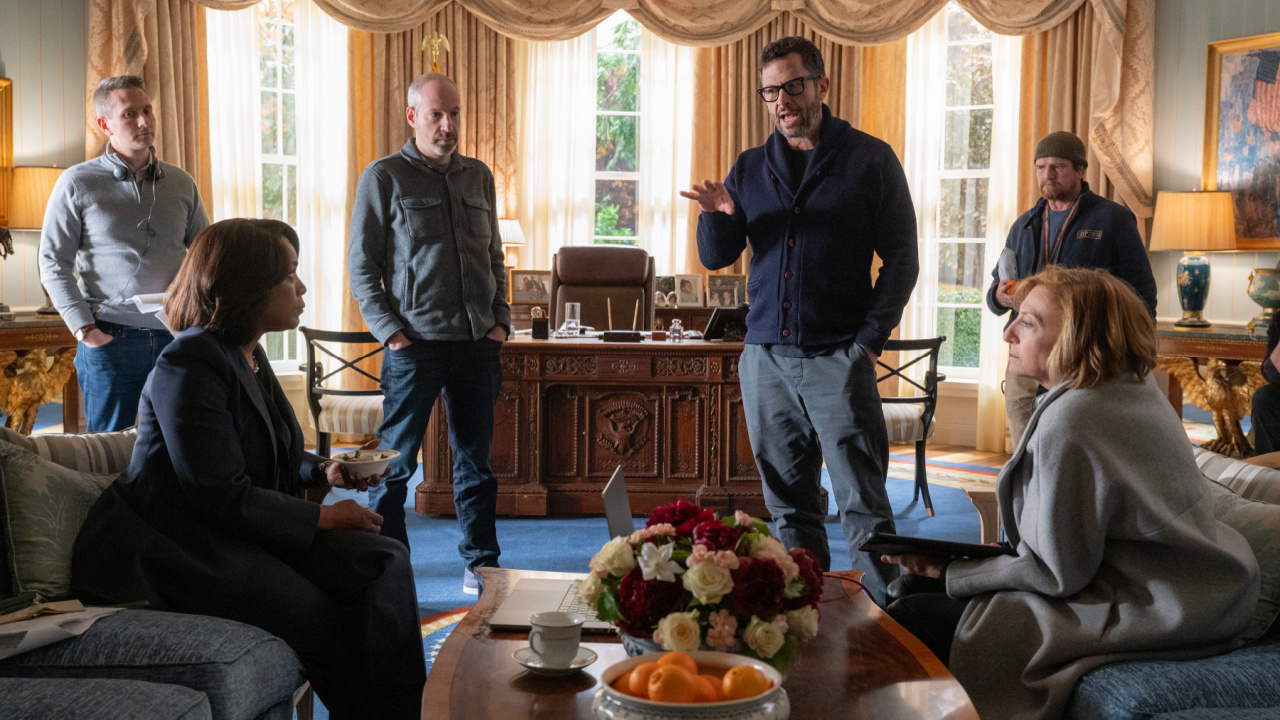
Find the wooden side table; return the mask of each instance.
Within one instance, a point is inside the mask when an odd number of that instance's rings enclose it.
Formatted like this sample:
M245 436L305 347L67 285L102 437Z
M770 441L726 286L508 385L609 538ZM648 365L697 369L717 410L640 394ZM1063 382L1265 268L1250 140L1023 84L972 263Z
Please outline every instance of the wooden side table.
M12 351L21 354L40 347L53 351L69 348L73 353L79 345L61 318L37 316L34 312L18 312L15 320L0 322L0 351ZM65 433L77 433L81 432L80 419L80 393L77 376L73 369L63 389L63 425Z

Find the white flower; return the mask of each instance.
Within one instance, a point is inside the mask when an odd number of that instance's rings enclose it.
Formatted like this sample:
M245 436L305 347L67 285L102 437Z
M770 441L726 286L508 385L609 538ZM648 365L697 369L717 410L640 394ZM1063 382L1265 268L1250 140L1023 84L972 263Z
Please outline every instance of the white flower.
M689 652L697 650L701 645L701 629L693 613L687 612L676 612L668 615L659 621L654 637L655 642L660 643L665 650L672 651Z
M799 571L798 565L780 541L772 537L762 537L753 544L749 555L754 558L771 559L783 570L785 579L798 577Z
M731 592L733 587L731 571L711 560L705 560L691 565L682 577L683 586L693 594L698 602L702 604L715 604L721 601L723 597Z
M599 576L594 573L589 573L585 579L581 581L578 590L578 596L589 605L594 607L603 588L603 584Z
M609 574L620 577L625 575L636 566L634 551L627 539L621 536L608 541L590 562L591 568L598 574Z
M764 622L754 615L743 634L743 639L749 647L762 658L767 659L773 657L786 642L787 620L783 615L778 615L770 622Z
M798 642L804 642L816 635L818 631L820 615L819 611L813 606L806 606L799 609L787 611L786 616L789 634Z
M668 543L660 547L652 543L645 543L642 548L639 564L642 570L644 580L651 580L656 579L667 582L675 582L675 576L686 572L679 564L671 560L673 551L675 547L674 543Z

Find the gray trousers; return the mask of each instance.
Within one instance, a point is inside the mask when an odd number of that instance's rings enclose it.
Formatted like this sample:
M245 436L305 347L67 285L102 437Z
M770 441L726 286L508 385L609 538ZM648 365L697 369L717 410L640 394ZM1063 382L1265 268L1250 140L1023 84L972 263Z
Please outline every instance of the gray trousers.
M825 526L826 508L821 502L820 477L824 458L831 477L835 498L853 569L864 572L863 582L877 602L883 604L885 585L899 574L899 569L857 550L858 541L869 531L894 532L895 526L885 486L888 460L888 439L875 378L875 368L859 346L851 341L847 346L815 358L778 357L760 345L746 344L738 366L750 443L762 478L765 500L784 546L806 548L819 559L824 569L830 569L830 554Z

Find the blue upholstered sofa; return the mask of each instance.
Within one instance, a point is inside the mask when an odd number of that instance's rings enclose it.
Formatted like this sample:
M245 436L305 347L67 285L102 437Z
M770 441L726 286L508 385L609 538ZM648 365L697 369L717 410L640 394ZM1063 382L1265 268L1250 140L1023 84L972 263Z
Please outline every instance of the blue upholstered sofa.
M182 719L283 720L292 717L295 695L304 683L301 664L286 643L259 628L220 618L146 610L125 610L100 618L82 635L0 661L0 718ZM127 464L133 444L133 432L25 437L0 428L0 552L0 595L30 589L55 598L69 581L70 545L96 493ZM30 476L45 472L35 483Z
M1142 662L1122 663L1103 667L1084 677L1078 685L1067 717L1077 720L1256 720L1280 718L1280 621L1276 621L1260 637L1234 652L1201 660L1174 662ZM1219 501L1218 518L1242 531L1255 551L1263 571L1261 611L1269 604L1274 618L1280 591L1280 508L1260 508L1253 506L1247 522L1238 514L1226 517L1228 505L1237 509L1248 504L1225 496ZM1280 471L1230 459L1196 448L1197 462L1206 479L1220 484L1240 498L1273 506L1280 505Z

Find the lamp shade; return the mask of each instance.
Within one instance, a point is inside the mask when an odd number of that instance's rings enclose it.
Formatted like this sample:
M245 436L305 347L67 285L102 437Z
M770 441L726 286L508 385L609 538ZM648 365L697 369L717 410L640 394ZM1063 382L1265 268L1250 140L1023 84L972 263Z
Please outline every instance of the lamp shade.
M501 241L503 246L522 246L526 244L526 239L518 220L512 219L500 219L498 222Z
M11 189L8 228L41 230L47 204L51 195L54 185L64 169L60 168L30 167L15 167L13 174L13 180Z
M1158 194L1152 231L1150 250L1211 251L1236 250L1236 239L1234 217L1234 206L1229 192L1221 191L1187 192L1162 192Z

